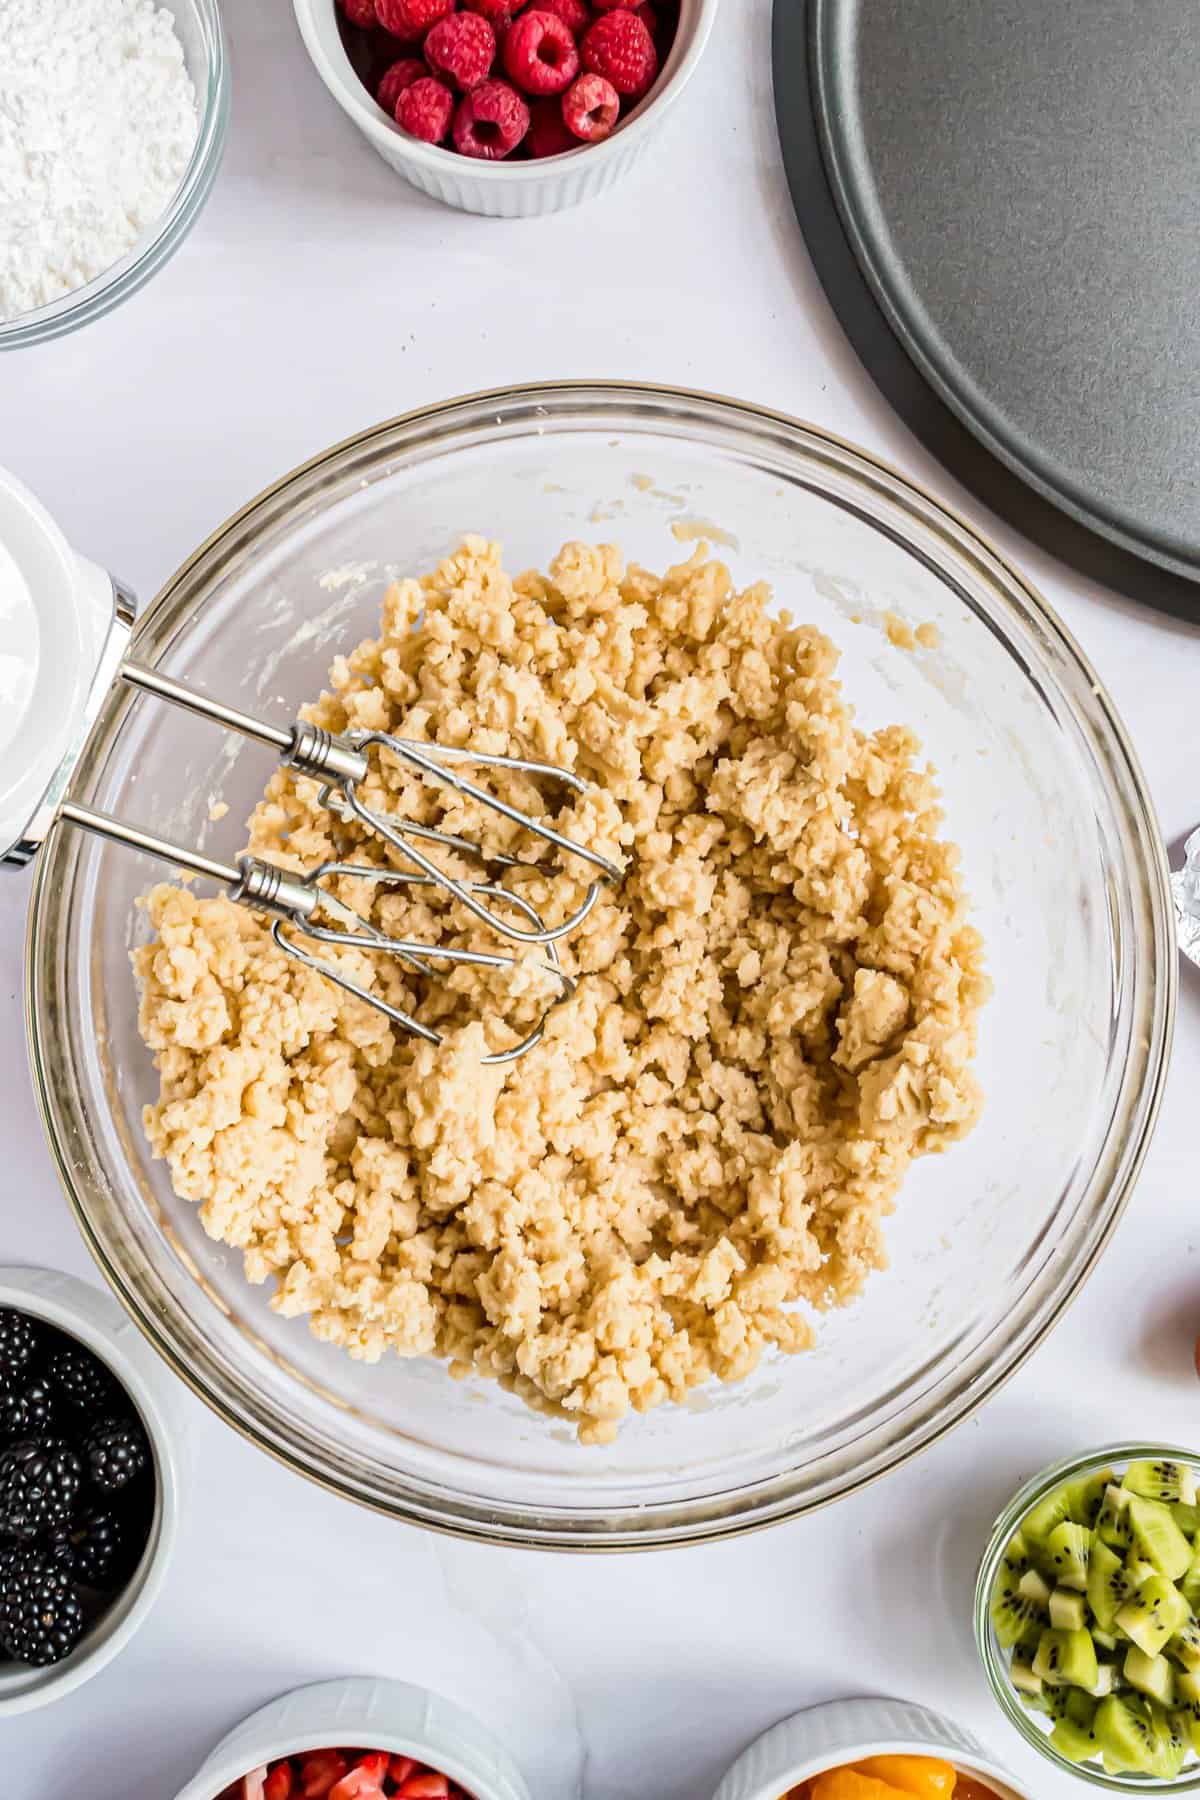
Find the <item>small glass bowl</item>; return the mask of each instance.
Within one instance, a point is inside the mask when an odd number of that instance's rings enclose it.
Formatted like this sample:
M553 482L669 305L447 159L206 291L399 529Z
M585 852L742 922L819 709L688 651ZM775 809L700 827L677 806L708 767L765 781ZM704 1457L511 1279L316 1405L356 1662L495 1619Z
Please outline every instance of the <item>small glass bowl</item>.
M1050 1720L1022 1706L1008 1674L1007 1652L1000 1646L990 1618L990 1595L1007 1545L1030 1509L1052 1490L1110 1466L1116 1470L1136 1460L1173 1459L1200 1468L1200 1455L1175 1446L1118 1443L1058 1462L1033 1477L1018 1492L998 1520L979 1568L974 1599L974 1629L976 1642L992 1692L1006 1716L1026 1740L1060 1771L1111 1791L1128 1791L1184 1793L1200 1790L1200 1757L1193 1758L1173 1780L1138 1773L1110 1774L1100 1764L1073 1764L1056 1749L1050 1740Z
M169 206L127 254L91 282L42 307L0 323L0 351L19 348L61 336L109 312L140 288L169 260L189 232L210 193L220 162L228 126L230 85L229 68L217 0L159 0L173 16L197 98L198 136L188 166Z

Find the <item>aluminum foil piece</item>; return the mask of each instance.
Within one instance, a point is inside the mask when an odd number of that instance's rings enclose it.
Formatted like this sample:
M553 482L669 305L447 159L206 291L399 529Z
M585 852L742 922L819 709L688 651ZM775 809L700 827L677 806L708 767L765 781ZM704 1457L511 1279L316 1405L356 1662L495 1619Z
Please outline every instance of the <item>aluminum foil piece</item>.
M1171 876L1171 885L1175 906L1179 946L1183 953L1200 967L1200 828L1196 828L1186 841L1184 866Z

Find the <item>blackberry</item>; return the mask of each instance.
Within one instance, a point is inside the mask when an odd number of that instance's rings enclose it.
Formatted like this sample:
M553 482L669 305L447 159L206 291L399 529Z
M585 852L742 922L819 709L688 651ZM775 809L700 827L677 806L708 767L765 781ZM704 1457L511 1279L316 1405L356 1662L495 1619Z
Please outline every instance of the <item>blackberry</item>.
M140 1423L133 1419L105 1418L92 1428L83 1441L82 1450L92 1483L101 1493L110 1494L119 1492L150 1467L149 1447Z
M112 1585L128 1559L127 1529L121 1518L109 1511L99 1508L90 1508L77 1516L69 1528L66 1540L73 1574L76 1580L85 1586L100 1588Z
M30 1369L42 1344L42 1336L38 1324L28 1316L10 1308L0 1308L0 1370L10 1382Z
M68 1403L85 1415L110 1414L119 1410L122 1391L112 1375L92 1353L74 1342L70 1342L53 1352L46 1362L46 1375L53 1389Z
M37 1667L56 1663L68 1655L84 1634L86 1620L82 1604L66 1569L41 1550L15 1551L0 1578L0 1646L12 1657Z
M43 1375L26 1376L9 1390L0 1393L0 1439L50 1435L56 1422L57 1407L54 1392Z
M0 1530L19 1538L31 1539L42 1533L51 1533L68 1521L83 1478L83 1468L78 1456L62 1439L30 1438L18 1441L0 1452Z

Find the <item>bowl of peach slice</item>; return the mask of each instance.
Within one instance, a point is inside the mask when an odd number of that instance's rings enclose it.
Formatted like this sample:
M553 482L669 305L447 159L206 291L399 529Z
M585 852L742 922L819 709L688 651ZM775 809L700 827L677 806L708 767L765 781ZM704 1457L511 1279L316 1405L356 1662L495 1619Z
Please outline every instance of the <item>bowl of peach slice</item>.
M970 1733L942 1715L905 1702L880 1697L839 1700L792 1714L754 1740L726 1773L713 1800L1024 1800L1005 1771Z
M943 1758L900 1753L866 1757L854 1763L836 1766L791 1787L782 1800L903 1800L997 1800L995 1790L975 1776L961 1772Z

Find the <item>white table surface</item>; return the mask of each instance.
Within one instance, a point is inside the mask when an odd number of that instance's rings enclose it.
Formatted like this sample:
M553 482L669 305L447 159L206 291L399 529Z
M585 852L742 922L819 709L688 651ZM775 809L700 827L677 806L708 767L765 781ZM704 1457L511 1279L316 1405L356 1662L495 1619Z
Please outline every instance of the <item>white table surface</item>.
M1053 1337L985 1410L914 1464L825 1513L726 1545L636 1557L575 1559L463 1546L369 1516L276 1467L189 1398L196 1475L164 1595L136 1642L93 1682L54 1707L0 1724L0 1785L6 1800L169 1800L229 1724L292 1684L337 1673L385 1673L422 1680L474 1708L510 1744L538 1800L704 1800L747 1739L793 1709L840 1694L887 1691L936 1706L977 1729L1039 1796L1084 1792L1019 1744L987 1694L968 1633L973 1564L994 1513L1024 1475L1063 1452L1119 1434L1200 1440L1200 1390L1190 1360L1200 1320L1195 1097L1200 1088L1200 979L1186 975L1165 1110L1134 1201L1097 1274ZM206 212L176 260L127 306L75 336L0 361L0 459L40 493L75 544L148 596L210 529L269 480L339 437L406 407L508 381L581 375L666 380L776 404L876 450L982 523L1068 619L1116 697L1138 748L1170 843L1200 818L1194 718L1200 686L1200 634L1091 588L998 524L923 453L876 394L845 342L812 272L790 208L772 122L768 0L726 0L705 65L660 147L627 184L578 212L512 225L450 213L408 189L378 160L327 97L304 58L286 0L225 0L235 68L234 126L223 170ZM58 1189L32 1105L19 1012L25 877L0 883L0 1142L0 1261L41 1261L97 1280Z

